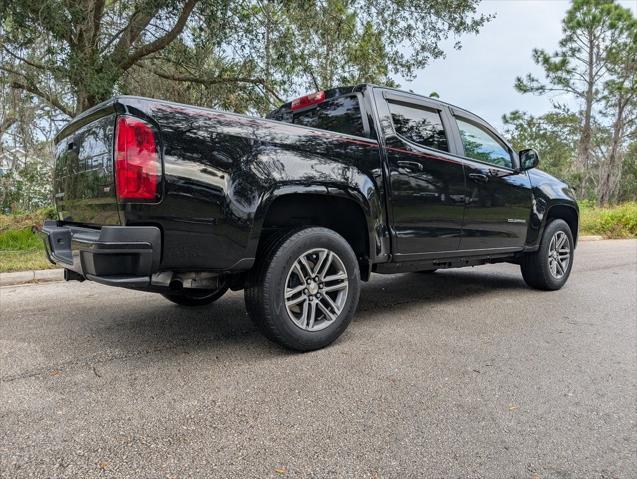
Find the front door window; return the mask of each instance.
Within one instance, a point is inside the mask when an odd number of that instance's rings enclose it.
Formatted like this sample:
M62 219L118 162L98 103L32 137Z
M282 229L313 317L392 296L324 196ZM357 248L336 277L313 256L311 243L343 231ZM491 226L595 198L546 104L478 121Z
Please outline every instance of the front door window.
M506 146L502 144L499 140L486 130L474 124L459 118L456 118L465 151L465 156L472 159L498 166L512 169L513 165L511 153Z

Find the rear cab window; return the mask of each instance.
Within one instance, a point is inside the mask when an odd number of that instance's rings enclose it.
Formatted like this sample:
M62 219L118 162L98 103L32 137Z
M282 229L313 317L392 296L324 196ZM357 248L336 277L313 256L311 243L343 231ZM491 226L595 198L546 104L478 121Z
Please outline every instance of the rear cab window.
M268 114L265 118L289 123L361 137L367 137L367 130L360 105L359 96L354 93L337 96L329 98L329 92L326 99L316 104L293 111L288 104Z

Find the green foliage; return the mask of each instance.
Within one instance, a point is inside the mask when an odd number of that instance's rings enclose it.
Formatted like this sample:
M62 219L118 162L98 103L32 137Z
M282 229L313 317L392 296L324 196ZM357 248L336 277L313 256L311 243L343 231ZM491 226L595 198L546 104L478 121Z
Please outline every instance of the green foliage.
M607 238L633 238L637 237L637 202L624 203L613 207L596 207L593 202L580 202L580 230L581 234L601 235Z
M239 111L266 111L285 96L305 90L366 81L392 83L390 75L400 73L408 77L431 60L445 55L439 44L447 38L476 32L490 17L475 13L478 0L313 0L301 1L279 0L132 0L68 2L64 0L16 0L3 4L2 39L5 48L0 66L13 88L20 89L42 99L57 110L72 116L120 91L156 96L210 106L227 106Z
M547 172L568 181L570 174L569 168L574 159L578 136L579 122L579 117L575 113L555 111L536 117L524 112L514 111L502 117L505 127L505 134L517 151L526 148L534 148L540 154L540 168Z
M623 8L613 0L574 0L562 23L563 36L559 43L559 49L553 53L538 49L533 50L533 61L544 69L545 83L530 74L525 77L517 77L515 85L519 92L542 94L553 91L569 93L582 100L588 94L592 95L591 101L600 99L600 91L597 87L604 77L608 52L622 34L623 24L631 21L632 15L630 10Z

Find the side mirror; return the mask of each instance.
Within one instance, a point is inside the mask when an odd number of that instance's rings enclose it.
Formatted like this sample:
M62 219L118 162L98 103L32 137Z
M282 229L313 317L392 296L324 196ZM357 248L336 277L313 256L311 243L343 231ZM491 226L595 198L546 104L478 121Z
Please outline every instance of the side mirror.
M532 149L524 149L519 152L520 171L526 171L537 167L539 163L539 155L536 150Z

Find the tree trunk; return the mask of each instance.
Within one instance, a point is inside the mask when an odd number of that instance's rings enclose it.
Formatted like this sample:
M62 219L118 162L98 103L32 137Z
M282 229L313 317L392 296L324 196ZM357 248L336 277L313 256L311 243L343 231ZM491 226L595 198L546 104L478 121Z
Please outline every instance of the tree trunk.
M578 144L575 165L575 172L581 175L581 181L579 187L579 196L583 197L586 190L588 179L588 169L590 166L590 158L592 138L591 118L594 99L594 74L595 64L594 51L595 45L593 33L589 32L588 58L587 87L585 97L585 108L582 128Z
M623 97L619 96L616 117L613 126L613 131L610 150L607 157L600 168L600 174L598 186L598 201L600 205L607 205L611 198L616 182L612 180L617 177L617 169L621 167L620 155L621 141L623 135L624 125L624 114L626 103Z
M590 154L592 133L591 130L592 103L592 91L590 96L587 91L586 99L586 103L581 134L578 144L576 163L576 167L577 171L583 171L588 166Z
M99 99L92 95L87 93L81 85L77 90L77 96L74 115L78 115L84 111L96 105L102 101L109 99L107 98L101 98Z
M78 115L84 111L110 98L115 87L117 77L114 75L109 76L102 74L98 65L89 67L91 73L79 78L72 78L72 85L75 92L75 110L73 116ZM94 88L90 90L90 82L98 83L101 87L97 90Z
M11 116L6 116L2 121L0 124L0 139L1 139L5 132L9 130L18 120L17 117Z

